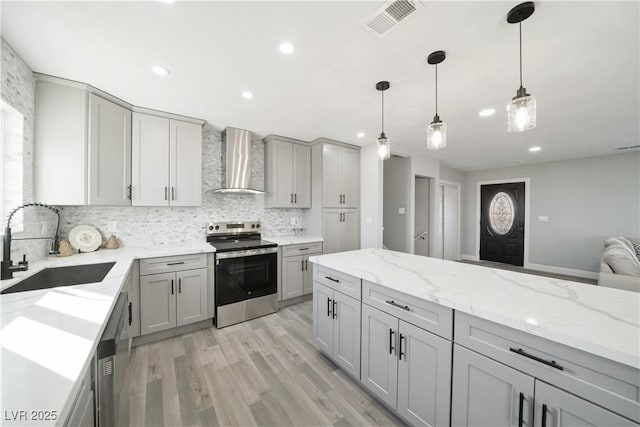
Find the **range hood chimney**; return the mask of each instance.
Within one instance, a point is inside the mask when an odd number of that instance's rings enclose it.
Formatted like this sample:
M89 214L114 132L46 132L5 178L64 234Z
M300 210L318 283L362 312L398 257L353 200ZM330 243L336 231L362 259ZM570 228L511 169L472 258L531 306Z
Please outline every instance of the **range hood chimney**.
M221 188L212 191L216 193L247 194L264 194L264 191L250 188L251 181L252 145L252 133L247 130L228 127L222 131L222 142L221 153L223 169L221 180Z

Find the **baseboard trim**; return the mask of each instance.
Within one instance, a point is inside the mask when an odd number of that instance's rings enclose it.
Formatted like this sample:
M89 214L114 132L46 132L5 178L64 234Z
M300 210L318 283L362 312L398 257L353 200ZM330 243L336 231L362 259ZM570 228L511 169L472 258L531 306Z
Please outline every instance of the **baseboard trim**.
M479 261L479 257L475 255L465 254L461 254L460 257L461 260L478 261Z
M132 341L132 347L136 347L136 346L166 339L192 332L209 327L214 327L212 319L207 319L205 320L194 323L149 334L134 337Z
M530 263L526 265L525 264L525 268L557 274L580 277L590 279L598 279L600 273L589 271L569 268L554 266L540 264Z
M300 303L312 299L313 295L314 294L311 293L296 297L294 297L289 299L283 300L278 301L278 309L283 308L292 305Z

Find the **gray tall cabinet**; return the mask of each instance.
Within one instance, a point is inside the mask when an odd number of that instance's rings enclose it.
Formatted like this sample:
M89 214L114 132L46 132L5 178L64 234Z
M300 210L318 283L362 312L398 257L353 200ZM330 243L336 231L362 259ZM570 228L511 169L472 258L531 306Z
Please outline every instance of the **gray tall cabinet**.
M323 138L312 141L311 155L312 165L311 179L312 185L312 201L311 208L303 213L304 226L309 234L321 235L324 239L324 253L332 253L359 249L360 243L360 147Z

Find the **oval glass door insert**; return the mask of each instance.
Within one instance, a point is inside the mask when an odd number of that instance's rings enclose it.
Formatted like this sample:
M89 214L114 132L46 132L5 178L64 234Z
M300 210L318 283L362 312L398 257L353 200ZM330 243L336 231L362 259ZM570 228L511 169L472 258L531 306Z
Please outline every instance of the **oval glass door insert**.
M498 192L492 199L489 208L489 220L492 230L499 235L505 235L510 231L513 225L515 217L515 210L513 201L507 193L503 192Z

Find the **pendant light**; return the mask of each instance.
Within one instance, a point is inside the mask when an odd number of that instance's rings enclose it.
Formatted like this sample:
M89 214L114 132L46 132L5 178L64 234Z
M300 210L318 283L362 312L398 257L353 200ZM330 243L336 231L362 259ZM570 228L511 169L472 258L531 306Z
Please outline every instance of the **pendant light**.
M378 145L378 155L381 160L385 160L390 158L390 143L386 136L384 132L384 92L390 88L390 83L387 81L381 81L376 84L376 89L381 92L382 104L382 128L381 133L377 141Z
M438 114L437 77L437 65L444 61L446 56L445 51L437 51L430 53L427 59L428 63L435 66L435 115L427 130L427 149L441 149L446 147L446 124L442 122Z
M516 6L509 11L507 17L507 22L511 24L519 24L519 35L520 43L519 48L520 86L515 96L507 106L508 126L507 128L508 132L522 132L536 127L536 100L534 96L528 94L522 83L522 22L533 14L535 7L533 2L525 2Z

